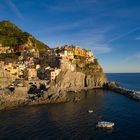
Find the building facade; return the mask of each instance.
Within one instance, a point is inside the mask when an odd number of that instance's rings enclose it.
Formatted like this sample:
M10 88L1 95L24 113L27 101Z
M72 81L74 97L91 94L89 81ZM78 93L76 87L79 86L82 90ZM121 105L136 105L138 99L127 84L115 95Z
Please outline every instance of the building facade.
M51 71L50 74L50 79L51 81L55 80L58 75L61 71L61 69L55 69Z

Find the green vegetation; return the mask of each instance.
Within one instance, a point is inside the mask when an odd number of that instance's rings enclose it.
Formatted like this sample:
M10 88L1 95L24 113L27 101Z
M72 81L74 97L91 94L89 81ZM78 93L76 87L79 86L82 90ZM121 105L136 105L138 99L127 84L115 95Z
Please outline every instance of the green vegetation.
M99 65L98 59L94 59L94 65Z
M14 24L9 21L3 21L1 22L0 23L0 44L2 44L2 47L17 47L20 45L27 43L28 40L30 40L30 41L33 45L33 47L37 47L40 51L41 50L45 48L48 48L48 46L38 40L37 40L30 34L26 32L24 32L20 29Z
M8 53L10 54L2 53L4 54L0 54L0 60L7 61L18 60L19 54L17 53Z

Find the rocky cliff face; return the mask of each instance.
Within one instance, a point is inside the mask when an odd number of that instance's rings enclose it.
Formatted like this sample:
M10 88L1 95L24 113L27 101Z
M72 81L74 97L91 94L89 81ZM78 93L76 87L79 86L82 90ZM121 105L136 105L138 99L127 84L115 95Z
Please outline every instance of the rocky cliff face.
M0 68L0 88L1 88L5 87L11 83L13 77L14 76L10 75L10 73L9 73L2 68Z
M53 88L55 87L61 90L63 89L73 91L81 90L86 88L90 89L95 88L101 88L106 81L106 77L103 71L103 70L99 64L98 65L90 64L86 65L88 64L80 63L78 62L77 64L75 63L76 66L74 70L67 69L63 69L56 79L56 80L53 84L52 82Z
M55 81L51 82L50 88L46 91L45 90L43 96L39 97L34 94L35 98L31 97L27 94L28 92L28 87L16 87L14 92L9 94L10 93L6 90L0 90L0 110L4 110L20 106L27 105L44 104L49 103L53 103L66 102L72 100L73 102L73 96L72 99L68 96L68 91L71 91L78 92L77 94L74 94L74 101L79 100L78 94L81 90L86 89L101 88L106 81L106 78L104 73L103 70L100 65L91 64L87 64L76 62L77 63L72 63L71 65L63 67L62 71L60 73L56 79ZM2 86L2 83L6 85L7 82L8 84L8 78L10 84L12 78L7 74L3 71L2 70L0 71L1 79L0 83ZM5 82L3 82L4 80L5 78Z
M69 71L62 71L62 72L56 80L56 84L58 88L59 87L61 89L71 88L76 89L76 88L79 89L83 89L81 88L85 87L85 74L81 72L71 71L67 70Z

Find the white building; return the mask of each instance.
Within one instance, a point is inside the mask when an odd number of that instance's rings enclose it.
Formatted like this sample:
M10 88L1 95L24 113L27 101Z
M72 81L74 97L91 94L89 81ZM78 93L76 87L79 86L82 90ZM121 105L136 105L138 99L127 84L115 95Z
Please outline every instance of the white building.
M67 50L63 50L59 53L60 57L67 57L68 55Z
M86 57L89 58L94 56L92 51L91 50L87 50L86 53Z
M50 78L51 81L55 80L59 73L60 73L61 69L53 69L55 70L51 71L50 76L51 80Z

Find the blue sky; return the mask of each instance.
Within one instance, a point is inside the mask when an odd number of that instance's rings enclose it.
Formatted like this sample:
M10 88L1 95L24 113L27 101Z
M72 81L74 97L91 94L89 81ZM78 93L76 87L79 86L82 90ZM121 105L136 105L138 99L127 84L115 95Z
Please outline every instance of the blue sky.
M67 44L79 45L83 48L87 48L93 50L96 58L98 58L106 73L107 72L140 72L140 0L0 0L0 21L5 20L9 20L16 24L25 31L29 32L38 39L42 41L51 47Z

